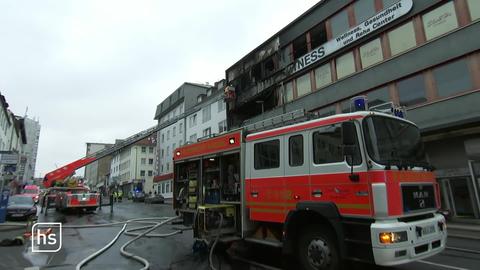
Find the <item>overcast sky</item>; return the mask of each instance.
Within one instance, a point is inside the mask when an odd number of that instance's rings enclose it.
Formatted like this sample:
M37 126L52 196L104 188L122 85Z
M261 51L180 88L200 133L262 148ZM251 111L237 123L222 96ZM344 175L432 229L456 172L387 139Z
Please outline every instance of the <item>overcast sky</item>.
M86 142L98 142L111 143L117 138L124 138L156 124L153 118L156 106L185 81L211 84L223 78L226 69L316 3L316 0L240 0L232 1L220 0L190 1L108 0L45 1L1 0L0 5L0 89L15 114L23 116L28 105L28 117L40 118L41 130L36 176L41 176L54 169L84 156L86 151Z

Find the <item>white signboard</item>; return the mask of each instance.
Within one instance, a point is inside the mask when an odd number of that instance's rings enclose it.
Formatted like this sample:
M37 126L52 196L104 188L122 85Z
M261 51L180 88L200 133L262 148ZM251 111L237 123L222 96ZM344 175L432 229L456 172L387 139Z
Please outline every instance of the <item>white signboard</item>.
M291 74L295 73L303 69L348 45L385 26L406 14L410 11L413 6L413 0L400 0L400 1L387 8L344 33L318 47L296 60L293 64Z
M18 163L18 155L16 154L14 154L0 153L0 163L2 164L6 164L13 165Z

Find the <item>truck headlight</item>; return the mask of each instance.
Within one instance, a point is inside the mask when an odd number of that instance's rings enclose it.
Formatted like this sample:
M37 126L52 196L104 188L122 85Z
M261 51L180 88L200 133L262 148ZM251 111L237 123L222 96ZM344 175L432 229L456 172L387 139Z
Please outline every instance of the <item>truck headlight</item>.
M408 241L408 236L406 231L401 231L403 232L384 232L379 234L379 237L380 243L385 244L391 244L403 242Z

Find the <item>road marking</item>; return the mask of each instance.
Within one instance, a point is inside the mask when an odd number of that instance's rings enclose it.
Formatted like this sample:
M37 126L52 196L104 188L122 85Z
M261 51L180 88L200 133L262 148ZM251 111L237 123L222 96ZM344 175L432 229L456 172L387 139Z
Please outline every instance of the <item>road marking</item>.
M416 262L418 262L431 265L436 266L437 266L450 269L459 270L468 270L470 269L458 267L452 266L436 263L431 262L423 260L419 260Z

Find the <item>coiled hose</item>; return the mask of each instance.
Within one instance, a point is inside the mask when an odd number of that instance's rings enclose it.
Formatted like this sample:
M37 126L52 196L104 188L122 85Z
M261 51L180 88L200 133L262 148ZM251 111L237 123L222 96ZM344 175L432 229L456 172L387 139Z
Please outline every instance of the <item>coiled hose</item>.
M144 266L141 270L149 269L150 263L144 258L125 251L126 247L135 241L143 237L166 237L181 233L180 229L171 233L161 234L148 234L166 223L167 223L179 218L180 217L154 217L152 218L138 218L125 221L102 224L80 225L65 225L61 228L72 229L79 229L90 228L107 227L123 225L122 229L117 234L110 242L99 250L88 256L76 265L76 270L80 270L84 265L110 248L118 239L122 233L132 236L137 236L133 239L132 239L126 243L119 249L122 256L135 260L143 264ZM126 228L129 223L146 223L150 225L132 228L127 230ZM147 230L141 233L134 233L134 231L142 230L147 229Z

